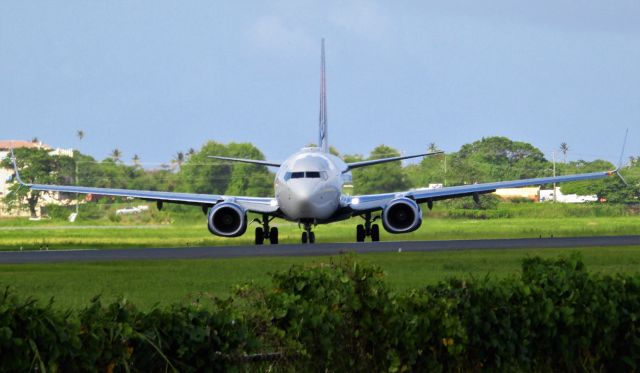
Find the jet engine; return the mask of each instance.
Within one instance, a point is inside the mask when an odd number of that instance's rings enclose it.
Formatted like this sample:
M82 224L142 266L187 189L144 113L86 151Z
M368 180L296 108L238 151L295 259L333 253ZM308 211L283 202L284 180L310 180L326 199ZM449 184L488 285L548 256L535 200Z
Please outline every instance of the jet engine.
M414 200L405 197L395 199L388 203L384 208L382 212L382 222L386 231L396 234L399 233L406 233L414 231L419 228L422 222L422 213L420 208Z
M208 228L211 233L218 236L229 237L236 237L242 235L247 230L247 214L245 209L236 203L228 202L222 202L211 208L208 215Z

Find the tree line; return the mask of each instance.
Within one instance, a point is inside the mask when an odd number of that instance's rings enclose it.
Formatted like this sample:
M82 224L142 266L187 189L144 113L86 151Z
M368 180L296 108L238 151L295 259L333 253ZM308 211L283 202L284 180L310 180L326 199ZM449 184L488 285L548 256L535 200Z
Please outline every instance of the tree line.
M169 165L153 169L141 167L140 158L134 154L132 164L125 164L122 160L122 152L115 148L110 156L100 161L91 156L75 151L73 157L51 155L44 149L15 149L22 177L26 183L54 183L113 188L176 191L197 193L259 196L272 196L274 174L264 166L213 160L206 157L213 155L259 159L264 159L263 153L251 143L232 143L224 144L209 140L199 150L179 151ZM461 147L459 151L424 158L421 162L404 166L399 161L353 170L353 194L365 194L389 192L424 187L433 182L447 186L547 176L552 176L554 164L539 149L528 143L511 140L505 137L487 137ZM640 191L640 158L632 156L621 170L628 185L616 178L594 181L567 183L562 185L562 193L594 194L613 202L635 202ZM604 160L586 161L581 160L568 162L555 163L557 175L590 172L615 169L614 165ZM9 207L26 202L33 213L40 195L14 184L4 201ZM385 145L378 145L366 156L355 154L340 155L338 149L332 148L332 153L339 155L347 162L397 156L401 155L398 149ZM9 157L1 161L4 168L12 167ZM438 151L437 145L431 142L427 151ZM563 142L563 153L569 150L568 146Z

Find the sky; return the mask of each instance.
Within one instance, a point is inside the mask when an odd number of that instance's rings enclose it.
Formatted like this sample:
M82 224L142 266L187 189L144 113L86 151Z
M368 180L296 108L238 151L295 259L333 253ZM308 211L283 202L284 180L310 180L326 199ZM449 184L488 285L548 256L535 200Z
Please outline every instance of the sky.
M630 130L625 157L640 155L640 2L636 0L446 1L208 1L33 1L9 0L0 2L0 139L39 139L55 147L73 147L102 160L118 147L127 161L136 153L147 166L169 162L178 151L201 147L206 141L254 143L269 160L281 161L304 145L317 141L319 100L320 39L326 38L329 142L344 154L365 154L384 143L408 154L424 151L431 142L450 153L464 144L490 136L504 136L538 146L548 157L563 141L569 145L568 160L604 158L617 164L626 128ZM81 143L75 135L78 129L86 133Z

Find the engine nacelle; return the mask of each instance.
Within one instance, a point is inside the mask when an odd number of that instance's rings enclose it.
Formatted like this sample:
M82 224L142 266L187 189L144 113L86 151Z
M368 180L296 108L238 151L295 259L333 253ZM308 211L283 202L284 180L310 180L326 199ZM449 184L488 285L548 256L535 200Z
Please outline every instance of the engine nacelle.
M211 233L218 236L229 237L236 237L244 234L247 228L247 215L246 210L236 203L228 202L222 202L211 208L208 215L208 228Z
M422 222L422 212L416 201L405 197L395 199L388 203L382 211L382 222L386 231L396 234L399 233L406 233L414 231L420 227Z

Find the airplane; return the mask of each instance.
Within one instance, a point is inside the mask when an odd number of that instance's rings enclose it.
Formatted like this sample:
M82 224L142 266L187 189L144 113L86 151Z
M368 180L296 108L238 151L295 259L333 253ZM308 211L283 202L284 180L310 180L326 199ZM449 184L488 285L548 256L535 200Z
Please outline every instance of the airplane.
M260 160L215 156L209 158L226 161L243 162L277 168L274 185L274 197L233 196L73 186L32 184L22 182L12 148L11 156L17 180L21 185L36 191L42 191L130 197L157 202L158 209L162 209L164 203L171 203L200 206L207 217L207 227L212 234L224 237L239 237L247 231L249 212L261 215L261 219L254 219L260 226L255 228L255 245L262 245L266 239L272 244L279 244L278 228L269 226L272 220L278 218L298 223L303 228L301 243L316 243L313 228L319 224L327 224L360 216L365 222L356 226L356 242L364 242L368 236L374 242L380 240L380 227L374 222L379 219L387 232L394 234L408 233L417 230L422 224L422 211L420 205L425 204L431 209L434 202L447 199L472 196L477 203L480 195L493 192L499 188L509 188L603 178L619 174L618 170L559 176L446 187L433 189L351 196L342 194L342 188L349 172L354 169L406 159L436 155L443 152L434 152L347 163L329 152L328 136L324 38L321 42L320 110L318 146L303 148L281 163Z

